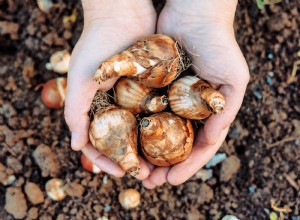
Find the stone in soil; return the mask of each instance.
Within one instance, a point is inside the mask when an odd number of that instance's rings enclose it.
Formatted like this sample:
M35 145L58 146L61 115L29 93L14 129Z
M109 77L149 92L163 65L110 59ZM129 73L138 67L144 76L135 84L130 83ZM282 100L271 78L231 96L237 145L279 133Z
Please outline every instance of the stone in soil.
M25 186L25 192L30 202L35 205L40 203L44 202L44 195L39 186L36 184L32 182L27 182Z
M75 197L82 198L82 196L84 192L84 187L82 185L75 182L71 182L73 183L69 183L65 186L65 190L67 194L68 195L72 197Z
M23 193L19 187L11 187L6 189L6 198L5 207L4 207L6 211L14 216L14 218L19 219L25 218L27 210L27 205L24 194Z
M232 177L233 175L237 173L240 167L240 162L239 158L233 155L227 158L222 164L221 169L220 180L225 182L229 181Z
M42 172L42 176L45 177L49 176L54 177L58 174L60 169L56 156L52 151L51 148L44 144L40 144L35 150L33 153L33 156L35 160Z
M14 175L11 174L13 174L13 170L9 168L8 168L1 163L0 164L0 183L2 183L4 185L8 185L12 184L15 180L16 179Z

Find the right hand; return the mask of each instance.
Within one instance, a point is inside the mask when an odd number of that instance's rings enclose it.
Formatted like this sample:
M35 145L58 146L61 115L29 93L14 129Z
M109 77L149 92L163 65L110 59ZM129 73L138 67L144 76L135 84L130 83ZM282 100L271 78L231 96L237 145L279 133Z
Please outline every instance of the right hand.
M97 166L105 172L119 177L124 175L124 171L117 165L91 146L89 142L88 131L90 122L88 114L92 100L97 90L110 90L118 78L113 78L100 85L93 81L93 76L101 62L118 53L130 46L142 37L154 34L156 23L156 13L153 7L151 0L138 1L130 0L117 0L113 1L105 0L82 0L84 12L84 26L82 34L73 51L69 68L67 92L65 104L65 119L71 131L71 146L73 150L82 150L85 155ZM142 179L146 178L149 174L149 168L141 158L141 170L137 178Z

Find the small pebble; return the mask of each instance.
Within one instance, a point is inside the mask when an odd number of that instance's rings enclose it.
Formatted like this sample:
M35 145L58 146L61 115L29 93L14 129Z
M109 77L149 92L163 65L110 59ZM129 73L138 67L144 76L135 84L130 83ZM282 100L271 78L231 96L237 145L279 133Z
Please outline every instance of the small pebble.
M24 189L25 189L25 193L27 196L30 202L35 205L40 203L44 202L44 195L39 186L35 183L31 182L27 182Z
M274 72L273 71L269 71L268 74L271 78L272 77L274 76Z
M213 173L212 169L200 169L195 175L195 176L197 179L201 179L204 183L207 180L211 179L213 175Z
M226 160L227 157L225 153L219 153L215 154L206 164L205 167L208 168L212 167L220 163L225 160Z
M278 219L278 215L274 212L271 212L270 215L270 220L277 220Z
M272 79L269 77L267 78L266 79L267 84L270 84L268 85L272 84Z
M240 220L235 216L231 215L227 215L223 217L222 220Z
M266 56L268 56L268 60L269 58L270 60L274 58L274 55L271 53L270 53Z
M241 163L239 158L234 155L232 155L226 159L222 164L220 172L220 180L226 182L230 180L238 171L240 167Z
M248 189L250 193L254 193L256 191L254 187L252 186L248 188Z
M104 185L108 183L108 176L106 174L103 178L103 183Z
M105 212L109 212L111 210L111 206L109 205L105 205Z
M27 213L27 205L24 194L23 193L20 187L9 187L11 188L7 188L5 198L5 204L4 209L9 213L13 215L15 219L21 219L25 217Z

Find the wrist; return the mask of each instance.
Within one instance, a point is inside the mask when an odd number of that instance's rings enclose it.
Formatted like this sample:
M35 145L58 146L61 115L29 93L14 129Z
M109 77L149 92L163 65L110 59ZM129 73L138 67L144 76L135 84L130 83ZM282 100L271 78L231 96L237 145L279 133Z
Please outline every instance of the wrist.
M84 17L85 23L95 20L100 19L130 19L134 17L141 16L147 16L155 11L152 5L151 0L136 1L136 0L113 0L113 4L111 0L82 0L82 5L84 13Z
M188 19L190 18L196 21L197 20L202 23L206 23L210 24L212 23L229 25L232 26L234 19L237 4L239 0L211 0L207 1L191 0L184 0L186 1L178 0L167 0L166 7L172 10L182 14L182 16Z

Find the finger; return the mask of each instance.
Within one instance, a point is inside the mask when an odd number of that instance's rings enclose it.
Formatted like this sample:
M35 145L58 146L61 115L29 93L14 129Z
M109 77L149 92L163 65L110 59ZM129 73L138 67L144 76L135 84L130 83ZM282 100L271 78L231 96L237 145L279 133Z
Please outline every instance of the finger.
M145 160L140 157L139 156L140 168L139 174L134 177L138 179L138 180L142 180L146 179L149 175L150 174L150 170L147 163L146 164Z
M83 149L82 147L82 151L91 162L102 170L102 171L112 175L116 177L120 177L124 176L125 172L121 167L111 160L105 156L103 155L90 144L87 144Z
M225 99L225 106L223 111L219 114L215 115L211 115L206 122L204 126L204 141L209 145L215 145L218 140L221 133L223 131L229 127L230 125L234 120L238 111L239 110L243 100L244 92L243 90L238 90L232 86L224 85L219 90L223 95Z
M150 181L155 185L157 186L161 186L162 185L168 181L167 178L168 173L171 168L172 167L158 167L156 168L152 171L150 176L149 177Z
M170 184L174 185L178 185L184 182L190 178L192 176L208 162L213 156L217 151L225 139L226 136L228 131L228 128L221 132L221 134L217 142L213 145L209 145L205 142L203 142L204 135L203 130L204 129L200 129L199 134L198 134L191 152L188 158L184 161L172 167L167 176L167 179Z
M142 181L144 187L148 189L153 189L157 186L151 182L149 178L146 179Z

